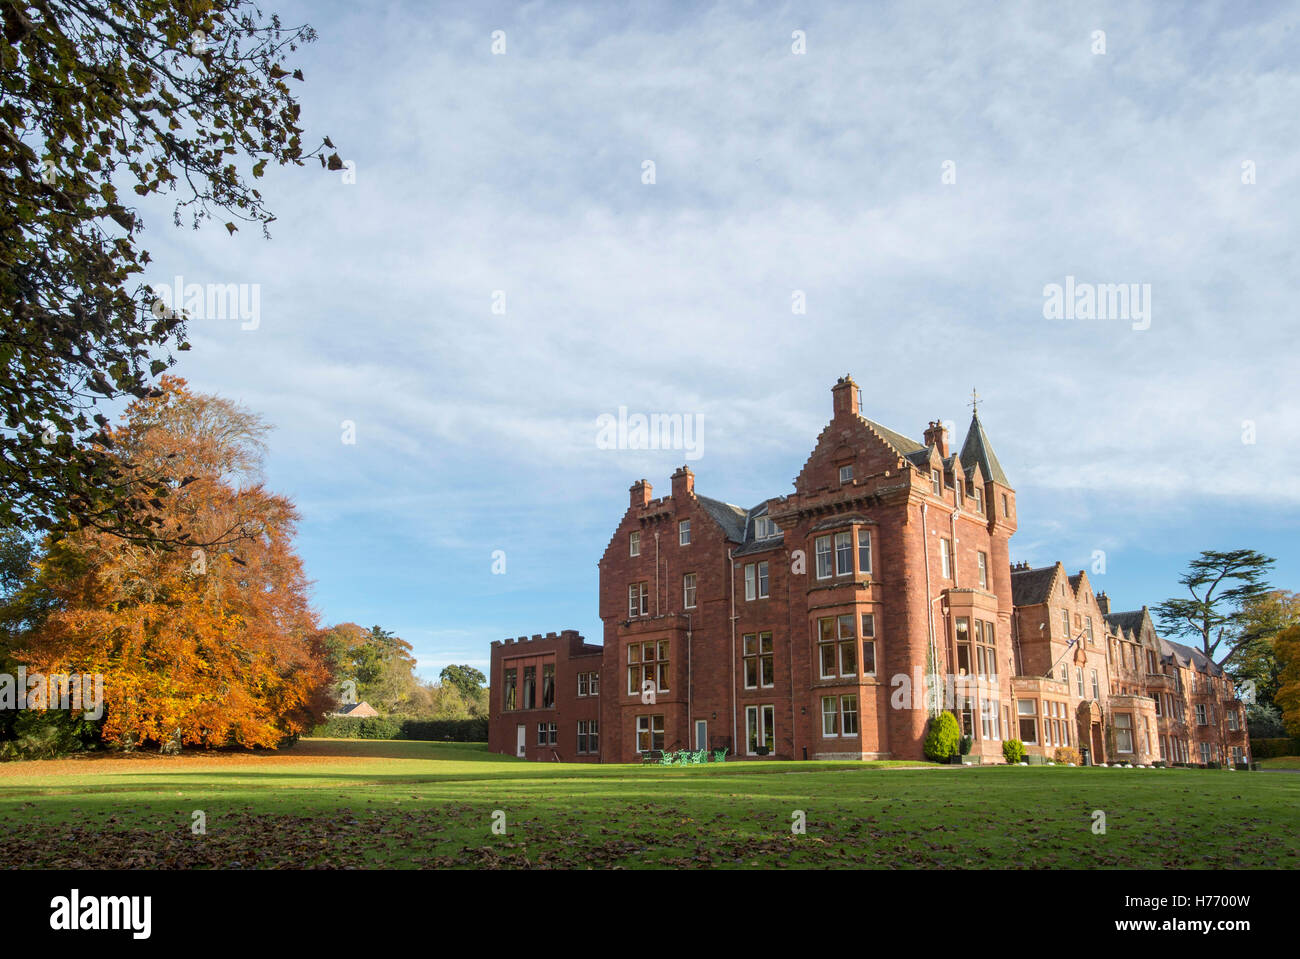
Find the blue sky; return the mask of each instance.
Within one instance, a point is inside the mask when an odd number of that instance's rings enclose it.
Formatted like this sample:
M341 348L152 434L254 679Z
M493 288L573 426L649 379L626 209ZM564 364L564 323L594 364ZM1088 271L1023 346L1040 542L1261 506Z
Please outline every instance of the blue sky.
M1300 143L1296 6L1219 4L848 5L645 6L274 2L286 23L311 22L321 36L301 53L303 114L310 135L328 135L356 169L355 184L314 167L268 172L263 185L278 216L270 242L250 231L173 229L167 206L144 208L156 281L258 284L262 305L256 330L230 320L198 319L176 372L196 387L243 401L273 424L266 479L301 507L300 547L323 621L386 625L414 644L425 676L454 661L485 666L491 639L572 627L598 641L596 564L641 475L663 494L683 452L598 449L596 417L619 409L701 415L704 454L692 462L699 492L745 505L786 492L830 414L830 384L848 371L861 383L865 415L918 439L929 419L953 419L964 436L971 387L979 388L982 420L1020 500L1012 560L1091 570L1094 550L1106 551L1106 574L1089 576L1123 609L1173 596L1183 564L1203 548L1254 547L1277 557L1276 584L1298 586L1295 370ZM1066 280L1151 285L1150 328L1119 319L1045 319L1043 288ZM506 551L506 574L492 575L492 551ZM342 443L343 420L355 423L356 444ZM791 312L794 290L805 293L807 313ZM806 53L792 52L793 31L805 31ZM491 53L496 30L505 31L505 55ZM641 182L644 161L655 162L655 184Z

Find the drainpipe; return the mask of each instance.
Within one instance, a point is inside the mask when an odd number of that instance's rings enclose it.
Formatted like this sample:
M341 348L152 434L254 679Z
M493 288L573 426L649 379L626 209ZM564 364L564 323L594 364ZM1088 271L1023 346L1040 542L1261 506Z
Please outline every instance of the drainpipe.
M691 614L687 613L686 616L688 621L687 630L687 645L688 653L687 720L688 724L687 735L687 743L691 739L694 729L694 721L692 707L692 639L693 631ZM706 743L704 748L708 748Z
M730 567L730 582L731 604L730 628L731 666L731 683L730 694L732 702L732 755L738 755L737 720L735 642L736 635L735 574L734 549L728 548L728 556Z
M923 553L927 602L927 612L930 664L932 669L937 671L938 667L933 609L932 588L929 567L928 538L928 508L924 500L921 504L923 543ZM927 705L932 716L938 712ZM933 674L929 679L933 687Z
M656 616L660 616L660 563L659 546L660 532L656 531L655 535L656 549L656 575L655 579L656 585L656 601L655 606L656 612Z

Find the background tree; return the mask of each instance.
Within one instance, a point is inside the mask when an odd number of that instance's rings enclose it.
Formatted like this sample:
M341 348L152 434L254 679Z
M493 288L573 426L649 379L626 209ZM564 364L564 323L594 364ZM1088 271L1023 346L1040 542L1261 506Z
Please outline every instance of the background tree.
M1282 715L1282 722L1287 732L1293 736L1300 736L1300 625L1294 625L1278 634L1274 644L1279 665L1279 688L1275 698Z
M1273 705L1279 682L1280 666L1274 649L1276 637L1291 626L1300 625L1300 594L1283 590L1272 590L1243 604L1240 631L1224 664L1239 688L1246 682L1254 683L1255 705L1266 707Z
M196 529L203 540L221 544L188 552L88 529L51 539L35 574L9 606L41 610L39 621L15 640L14 658L43 673L103 674L106 712L101 733L105 743L164 743L178 731L183 744L274 746L286 736L311 729L328 708L328 667L300 561L291 548L297 514L288 499L267 492L254 475L265 427L253 414L223 399L192 394L181 380L164 377L159 396L131 404L122 427L112 433L114 454L153 465L175 485L173 495L148 507L150 516L165 515L168 527Z
M450 685L454 687L467 699L472 699L483 686L486 681L486 677L480 670L468 665L449 665L440 672L440 680L443 685Z
M1187 588L1192 598L1178 597L1168 599L1156 606L1154 611L1166 635L1194 638L1208 658L1217 662L1231 654L1241 642L1248 604L1270 591L1264 577L1276 561L1253 550L1241 549L1229 551L1205 551L1189 563L1188 570L1178 581ZM1226 641L1227 646L1221 658L1217 652Z
M156 293L138 281L150 255L138 243L143 224L128 198L174 193L176 226L184 213L194 227L219 214L232 234L243 221L266 227L274 218L252 180L262 176L268 163L300 165L313 156L332 168L342 168L338 156L304 152L298 105L287 81L304 79L282 62L316 34L308 26L286 29L248 0L0 0L0 291L0 525L42 529L90 527L146 540L163 538L145 505L169 492L153 475L128 468L104 439L108 421L95 407L103 399L153 396L152 378L173 363L172 350L186 350L183 315L163 309Z
M324 640L332 667L336 689L343 681L350 680L357 684L357 701L365 701L382 712L397 712L404 707L418 686L414 673L416 661L411 654L413 646L391 632L377 625L367 630L354 623L342 623L325 630Z

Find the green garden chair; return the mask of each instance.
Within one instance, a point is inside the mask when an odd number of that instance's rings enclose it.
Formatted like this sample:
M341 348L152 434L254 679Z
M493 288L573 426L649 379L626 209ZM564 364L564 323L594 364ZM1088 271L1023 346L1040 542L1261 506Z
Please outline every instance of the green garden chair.
M716 763L720 763L724 762L728 751L725 747L721 749L717 749L713 751L713 761Z
M708 760L708 753L706 749L700 749L693 754L692 759L693 763L698 764L706 764Z

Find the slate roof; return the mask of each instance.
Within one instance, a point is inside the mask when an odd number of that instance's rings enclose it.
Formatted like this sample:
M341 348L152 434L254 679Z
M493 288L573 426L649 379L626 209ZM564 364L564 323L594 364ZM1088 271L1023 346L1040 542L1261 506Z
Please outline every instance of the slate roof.
M1202 650L1161 638L1163 645L1171 648L1185 660L1190 662L1199 670L1217 676L1223 675L1222 667L1207 657Z
M985 479L1009 487L1011 485L1001 467L976 413L974 413L960 456L963 467L968 470L978 461Z
M1141 632L1144 616L1144 610L1138 610L1106 614L1104 618L1109 625L1117 631L1121 629L1128 632L1136 634Z
M727 538L733 542L744 543L747 531L749 511L737 506L697 494L696 499L705 510L723 530Z
M890 429L858 413L859 418L888 443L900 457L905 457L911 453L923 452L927 449L924 444L920 443Z
M1047 601L1057 566L1052 566L1029 569L1012 569L1011 578L1013 594L1013 606L1029 606L1041 604Z

